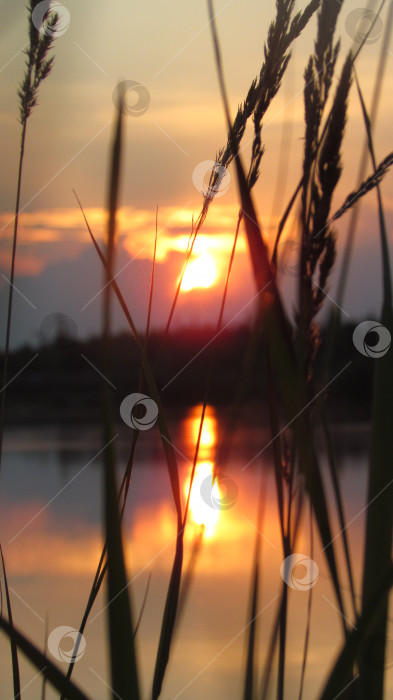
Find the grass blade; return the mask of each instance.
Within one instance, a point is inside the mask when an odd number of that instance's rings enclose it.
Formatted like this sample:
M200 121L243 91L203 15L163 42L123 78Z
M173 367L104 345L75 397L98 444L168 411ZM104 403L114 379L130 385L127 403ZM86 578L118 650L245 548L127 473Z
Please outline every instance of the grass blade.
M382 254L383 276L383 283L384 303L391 307L392 305L392 289L388 240L380 186L379 178L376 183L381 242ZM371 128L371 124L360 87L355 68L354 72L359 98L361 103L362 111L367 137L368 148L372 161L374 172L374 176L377 172L377 167L373 143Z
M340 528L343 542L343 546L345 557L352 600L353 609L355 618L357 617L356 598L354 584L351 561L345 521L344 508L333 448L331 437L323 403L318 398L318 405L324 438L326 446L326 452L330 475L333 486L339 519Z
M279 428L278 410L273 377L272 366L269 351L266 352L267 360L268 395L269 403L270 431L271 432L273 460L276 486L280 528L282 540L283 555L284 559L289 556L291 552L290 533L290 507L292 495L291 484L289 488L287 515L287 527L285 523L283 482L284 480L284 461ZM284 693L285 661L287 618L288 590L286 584L283 583L279 625L279 659L278 670L277 699L282 700Z
M48 626L48 617L46 614L45 621L45 638L44 655L46 658L48 652L47 645L48 633L49 635ZM42 700L46 700L47 678L44 676L42 684L41 699ZM81 636L78 636L78 642L81 638Z
M393 487L391 483L391 427L393 423L393 407L391 398L393 390L393 363L388 353L378 359L375 370L372 419L372 431L367 502L366 537L363 576L362 599L363 612L372 598L378 582L383 580L391 565L393 514ZM384 603L379 605L379 613L373 622L370 635L366 639L360 658L359 668L360 674L360 698L364 700L372 694L373 700L382 700L384 692L384 663L378 668L373 668L369 662L369 655L375 640L375 634L381 641L384 659L385 654L388 606L388 601L386 597ZM392 288L386 227L381 192L377 184L378 207L382 255L383 281L383 303L381 323L393 334ZM355 73L356 80L367 136L368 146L374 169L377 169L370 123L360 87Z
M142 620L143 615L145 608L148 596L150 586L151 578L151 573L149 573L148 579L143 599L141 607L134 631L134 638L135 638Z
M313 587L310 587L308 595L307 617L305 639L304 644L302 666L298 700L302 700L306 668L309 645L311 619L311 615L313 592ZM313 559L314 555L313 521L311 506L310 509L310 516L309 520L310 524L310 558Z
M161 630L155 668L153 681L152 696L152 700L157 700L161 692L163 682L169 658L169 654L175 625L179 597L183 558L183 530L181 530L177 536L175 557L168 589Z
M272 264L277 268L277 261L278 247L282 233L284 229L286 222L295 202L297 197L303 186L303 177L302 177L295 190L291 198L283 215L280 220L278 227L273 251L272 256Z
M52 12L48 20L49 31L40 32L33 22L33 12L38 0L30 0L28 7L28 21L29 43L27 51L26 69L23 81L18 91L20 118L22 129L21 133L14 220L10 273L4 356L2 379L2 394L0 402L0 470L1 472L2 452L6 403L6 390L8 374L8 365L11 330L15 269L19 219L20 202L27 124L28 120L34 107L37 103L38 90L41 83L50 74L53 64L54 58L46 58L52 46L58 19L57 12ZM48 10L51 5L48 0Z
M117 297L141 354L144 373L152 398L156 401L158 408L158 421L170 479L172 491L177 513L177 540L175 558L165 606L155 670L153 685L153 693L160 693L165 672L169 657L169 651L173 633L176 616L176 611L178 602L183 555L183 548L182 535L183 531L179 481L176 457L172 444L166 422L161 400L159 394L143 344L140 340L131 316L114 276L106 275ZM91 230L82 209L86 224L97 253L105 269L107 269L107 264Z
M193 542L190 559L182 580L177 612L176 625L178 627L182 616L185 609L194 575L198 558L202 549L205 526L202 525Z
M154 692L160 693L163 679L169 657L169 650L175 623L180 584L183 553L182 535L183 531L179 481L176 457L167 426L161 400L159 394L143 344L140 340L131 316L120 290L114 277L109 275L109 281L117 297L141 353L142 362L146 380L152 397L156 401L158 408L158 422L169 473L173 495L177 513L177 536L176 553L165 606L158 651L154 679ZM105 269L107 269L107 263L85 218L89 233L99 257Z
M389 153L374 169L374 173L361 184L357 190L348 195L345 201L330 219L329 224L340 218L348 210L356 205L361 198L375 187L377 187L393 163L393 153Z
M254 553L254 561L252 579L252 584L248 630L247 658L246 662L245 679L243 696L243 700L252 700L254 689L254 671L256 647L256 624L258 600L259 576L259 550ZM259 540L255 545L256 551L260 546L260 535Z
M183 609L188 589L191 583L192 567L188 569L188 575L182 590L182 596L179 602L180 590L181 572L183 553L183 534L186 524L191 494L197 462L204 420L213 368L214 356L212 351L207 373L204 396L197 441L194 456L187 498L185 507L181 533L178 533L178 544L180 550L180 538L181 540L181 552L177 549L170 582L164 616L153 684L153 700L161 693L162 681L169 656L169 650L176 621L179 614ZM240 223L240 216L239 216L225 283L216 330L217 335L221 327L235 252ZM164 625L169 627L164 634ZM195 547L195 556L198 550L198 546ZM181 609L177 610L180 603ZM201 540L203 535L202 531Z
M100 558L96 573L91 589L86 607L83 616L79 631L79 635L83 634L87 621L89 615L100 589L107 570L107 561L105 560L107 548L107 543L105 542ZM137 440L139 435L138 431L133 431L131 441L130 453L127 465L120 489L119 499L123 499L120 510L120 517L122 521L126 504L134 459ZM156 221L156 229L150 290L147 321L146 326L144 348L146 353L147 342L149 333L151 314L154 283L154 274L156 257L157 239L157 230L158 208L157 206ZM146 589L141 611L134 630L134 638L140 624L147 598L150 582L150 574ZM74 665L71 660L67 674L67 678L71 677ZM139 381L139 386L138 391L140 392L142 388L143 370L142 366ZM74 653L76 657L81 636L78 636L75 646ZM84 215L84 213L78 198L77 199Z
M81 690L62 673L53 662L48 659L39 649L18 630L7 621L4 617L0 615L0 627L10 639L12 639L22 652L30 661L47 679L55 689L61 693L68 700L89 700L88 696Z
M255 539L253 562L253 569L251 581L251 590L249 610L247 656L245 674L243 700L253 700L254 695L255 675L256 634L257 630L258 606L260 571L261 550L263 519L264 513L266 484L261 473L261 480L258 509L257 523Z
M320 696L318 700L332 700L332 698L338 698L347 684L363 641L372 627L375 620L380 614L381 610L386 606L389 592L393 585L393 564L390 563L388 570L384 572L382 579L378 581L371 596L365 604L363 609L356 623L356 627L349 632L345 643L336 661ZM376 697L373 688L368 696L368 700Z
M14 695L15 698L21 698L20 680L17 647L15 640L11 637L10 639L13 675ZM0 550L4 579L4 585L6 597L7 609L9 623L13 628L13 621L10 597L9 594L8 584L5 565L2 547L0 546Z
M331 533L327 504L319 467L312 441L308 417L304 409L307 404L304 384L295 356L288 323L275 282L274 276L268 258L267 249L263 240L239 153L234 158L249 249L257 289L261 291L260 299L262 316L275 377L279 385L287 414L292 422L299 458L299 466L305 477L306 486L312 502L332 579L340 611L344 615L343 624L345 630L345 615ZM231 124L212 4L212 0L208 0L210 21L211 25L220 85L228 127L231 134Z
M347 208L352 207L341 268L338 281L336 297L337 305L332 312L329 321L329 343L325 353L324 364L326 368L326 374L329 367L335 339L338 331L341 315L340 309L344 296L360 211L360 205L356 201L367 191L367 182L372 186L375 174L365 182L363 182L366 171L368 145L366 137L366 142L363 147L358 171L357 182L364 184L359 184L357 192L347 198L348 207L343 206L337 211L339 217ZM385 24L386 29L381 45L377 72L374 82L370 113L370 120L373 124L376 119L381 95L390 39L393 26L393 4L389 2L389 11L387 20ZM358 49L354 57L354 64L360 51L365 44L385 4L385 0L382 0L373 20ZM383 175L382 166L385 162L387 170L393 160L393 153L389 164L389 157L378 166L378 171Z
M205 392L198 434L188 492L181 531L178 534L177 548L166 602L159 646L153 683L153 700L158 697L161 691L163 678L169 657L169 651L176 623L179 619L179 615L183 610L188 590L190 585L194 562L194 557L182 589L182 594L179 600L183 554L183 533L186 526L187 517L191 493L197 462L210 384L212 373L214 356L212 354L210 359L205 386ZM239 217L230 259L217 325L216 333L218 333L221 326L235 251L240 222ZM194 550L195 556L199 550L199 542L198 539ZM201 541L203 536L203 532L201 532Z
M145 352L146 350L150 327L152 308L153 296L154 284L156 261L157 242L158 234L158 205L156 211L155 231L155 235L153 257L152 269L151 276L149 296L147 317L145 335Z
M274 623L271 628L270 640L269 642L265 665L261 683L261 689L260 696L262 700L267 700L269 689L270 679L274 664L274 655L278 637L281 614L282 600L282 596L276 613Z
M140 338L130 313L120 289L113 275L110 279L110 283L115 293L141 355L144 374L151 396L158 406L158 423L162 439L162 443L168 468L173 497L177 513L178 524L178 528L181 528L182 518L180 492L176 455L172 445L159 392L155 381L149 360L144 349L144 345ZM90 236L101 262L106 270L107 264L105 258L88 223L82 207L77 197L79 203Z
M104 487L105 529L107 548L107 582L109 643L111 666L111 680L113 699L120 697L124 700L139 700L139 691L133 627L122 541L121 524L115 474L115 461L111 415L111 400L108 384L104 380L104 438L107 448L104 453ZM122 109L118 113L112 150L112 159L109 184L107 252L106 260L103 314L103 342L105 369L105 375L109 376L111 369L111 280L113 276L117 206L119 194L120 172L122 148Z
M106 517L106 536L108 545L107 566L109 635L110 644L113 697L121 697L125 700L139 700L139 692L133 629L130 604L128 592L128 583L125 568L117 494L115 482L113 464L107 459L105 467L106 473L105 483Z

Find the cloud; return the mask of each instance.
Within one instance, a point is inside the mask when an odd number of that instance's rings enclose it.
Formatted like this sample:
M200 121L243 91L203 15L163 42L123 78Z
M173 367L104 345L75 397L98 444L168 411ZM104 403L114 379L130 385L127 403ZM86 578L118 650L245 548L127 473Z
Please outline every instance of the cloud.
M28 260L31 264L31 272L41 272L47 265L68 257L72 259L86 247L92 244L79 207L46 209L21 213L19 221L18 247L18 268L21 264L24 273L28 271ZM118 227L119 237L131 256L151 261L154 244L156 211L125 206L118 210ZM163 262L171 252L186 253L194 212L188 207L161 207L158 213L158 238L157 259ZM234 225L237 215L237 206L211 206L210 217L199 235L195 245L195 252L230 252L233 243ZM7 255L10 251L13 231L13 215L8 212L0 215L0 228L3 232L0 244L0 264L7 271ZM97 240L103 241L107 214L104 209L97 207L86 207L85 213L90 226ZM238 251L245 251L244 240L239 240Z
M21 213L15 281L18 290L30 301L29 305L20 294L14 294L13 348L25 342L38 343L40 324L47 315L58 312L68 314L76 323L82 338L99 332L101 322L102 284L102 270L78 207L39 210ZM180 295L174 317L174 324L178 326L216 324L232 248L238 211L237 206L217 200L212 205L207 219L195 243L194 258L208 253L213 259L217 273L216 282L211 288L194 290ZM142 330L145 326L150 285L156 221L156 211L124 205L118 212L118 227L119 235L117 256L118 282L138 328ZM158 244L152 319L153 328L163 327L167 320L185 258L193 217L194 222L200 210L193 211L190 207L165 206L158 210ZM370 194L362 204L361 228L357 235L353 260L348 272L348 286L343 309L354 318L363 318L365 313L378 313L381 301L380 270L380 243L374 203ZM226 307L226 322L240 313L236 322L243 321L253 313L254 306L250 301L255 292L245 237L242 232L238 240ZM11 223L4 229L0 244L0 297L4 319L7 299L10 256L12 229ZM103 247L106 218L106 212L100 207L86 207L86 215L99 243ZM347 215L337 224L339 256L329 292L334 304L341 257L346 238ZM279 281L288 310L292 315L297 292L296 280L280 275ZM127 329L119 307L115 303L115 330ZM265 237L271 247L278 221L273 218ZM296 228L289 222L282 239L296 237ZM13 217L9 212L0 216L0 228L5 226ZM388 231L391 223L392 211L389 201L386 212Z

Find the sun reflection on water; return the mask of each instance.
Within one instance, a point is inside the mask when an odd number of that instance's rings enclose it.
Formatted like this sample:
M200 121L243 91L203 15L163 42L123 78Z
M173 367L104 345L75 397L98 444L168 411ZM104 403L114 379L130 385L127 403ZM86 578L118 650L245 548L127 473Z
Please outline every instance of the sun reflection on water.
M202 460L209 460L214 462L217 443L217 420L215 414L215 409L207 405L206 409L200 442L199 457ZM192 453L197 442L200 425L200 419L203 406L199 405L194 407L184 421L184 433L186 437L188 445L188 450Z
M197 462L190 498L189 510L193 521L197 525L205 527L204 534L208 538L213 536L219 520L220 509L214 504L220 499L220 490L218 484L213 482L213 476L214 462ZM190 476L184 484L184 490L185 496L187 499L190 485Z
M189 511L190 521L199 526L204 526L204 533L206 538L211 538L215 533L220 517L220 510L219 505L221 494L221 489L218 483L213 480L217 443L217 421L214 407L207 405L201 434L198 458L190 496ZM183 431L187 444L187 453L193 454L198 438L202 408L202 404L193 408L184 420ZM189 493L192 466L190 466L184 482L184 495L186 501Z

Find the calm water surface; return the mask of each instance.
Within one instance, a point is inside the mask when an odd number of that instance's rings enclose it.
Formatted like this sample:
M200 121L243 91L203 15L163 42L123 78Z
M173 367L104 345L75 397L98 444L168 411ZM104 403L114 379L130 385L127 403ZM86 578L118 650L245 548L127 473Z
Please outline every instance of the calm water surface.
M245 421L233 432L225 469L226 481L211 495L211 474L223 428L223 418L210 407L205 424L185 539L185 570L189 565L194 545L204 525L203 542L196 559L193 579L179 622L162 696L163 700L201 700L239 700L242 696L248 602L261 478L265 504L262 531L262 576L258 611L259 669L262 669L282 583L280 569L282 558L274 481L269 462L270 449L255 457L269 441L268 431L259 426L256 418ZM4 465L1 487L1 538L6 560L15 624L42 648L49 633L60 625L78 628L102 548L101 436L99 427L82 425L9 430L6 437ZM157 428L141 433L123 527L134 618L138 616L149 580L148 597L136 640L143 698L149 697L164 603L174 553L175 515L160 437ZM320 570L313 592L313 607L304 700L315 699L342 640L342 628L319 539L315 533L313 557ZM334 432L354 569L358 584L362 560L367 454L367 427L348 426ZM76 665L73 677L93 700L108 699L110 678L106 642L105 585L87 623L85 652ZM289 599L286 699L298 698L309 592L291 589ZM201 411L197 406L181 416L172 416L171 435L178 457L182 494L185 499ZM2 700L13 700L9 646L2 634L0 638L0 684ZM42 678L23 658L21 664L23 700L41 698ZM116 440L119 475L127 460L130 433L119 425L120 437ZM306 507L295 551L310 556L310 537ZM348 613L350 608L339 539L338 553ZM393 697L393 670L387 674L387 698ZM332 527L334 535L340 530L332 508ZM72 643L65 638L60 645L65 653ZM47 700L59 696L48 687ZM275 696L273 682L270 697ZM388 637L393 637L391 623ZM68 666L58 661L64 671Z

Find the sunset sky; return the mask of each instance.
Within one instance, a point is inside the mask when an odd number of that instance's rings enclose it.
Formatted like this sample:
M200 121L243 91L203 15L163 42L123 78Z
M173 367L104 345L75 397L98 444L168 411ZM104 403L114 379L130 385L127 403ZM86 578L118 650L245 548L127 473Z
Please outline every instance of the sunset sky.
M62 312L75 319L81 337L99 330L101 271L73 193L74 188L99 239L104 234L108 155L115 110L112 95L119 80L134 80L147 87L151 103L143 115L125 119L127 137L119 221L119 282L139 327L143 327L146 312L157 206L159 235L156 296L152 306L155 327L165 323L183 261L192 219L199 213L203 195L198 190L199 164L215 157L216 150L226 142L225 122L219 93L205 2L142 3L119 0L109 3L67 1L70 22L55 42L55 67L41 88L39 102L28 125L15 284L24 297L16 293L12 345L36 341L41 322L49 313ZM266 115L263 132L265 147L260 180L255 190L255 203L268 241L272 243L275 225L301 175L303 136L303 71L314 40L316 24L314 20L296 44L282 89ZM2 3L3 36L0 48L0 144L2 156L0 199L0 297L3 320L5 314L20 133L17 91L24 69L23 49L27 40L26 2ZM245 96L252 79L259 73L268 26L274 15L274 0L216 0L215 7L232 114ZM238 199L233 168L227 191L214 201L193 258L206 257L194 270L194 279L203 285L206 265L211 267L210 288L183 291L174 322L178 325L212 323L216 320L236 222ZM381 296L380 255L375 192L364 200L344 309L347 318L357 319L378 316ZM338 206L355 187L364 133L357 95L353 87L344 152L344 172L334 204ZM247 251L243 234L238 245L225 322L241 320L252 312L254 293ZM375 130L375 145L378 162L393 150L391 119L393 104L393 45L391 41ZM369 105L383 37L364 46L356 68ZM343 39L339 65L353 42L353 11L359 7L358 0L345 1L338 29ZM390 173L382 185L390 242L393 220L393 179ZM241 153L247 166L252 130L246 131ZM338 224L339 251L344 243L348 221L347 216ZM285 235L293 240L296 236L293 220ZM288 293L294 280L283 279L283 287ZM334 278L329 293L335 298ZM122 326L119 313L115 327Z

